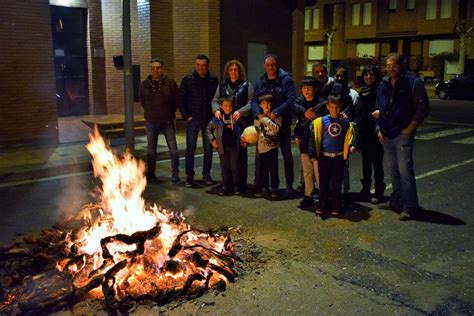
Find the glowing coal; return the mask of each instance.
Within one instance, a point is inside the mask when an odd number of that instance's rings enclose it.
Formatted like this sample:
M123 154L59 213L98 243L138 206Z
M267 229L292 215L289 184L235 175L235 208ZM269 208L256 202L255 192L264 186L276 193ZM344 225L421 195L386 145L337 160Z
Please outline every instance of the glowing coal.
M191 298L201 295L211 287L224 288L228 282L233 282L236 276L236 258L233 244L228 233L223 235L193 229L187 224L181 212L167 210L155 205L147 205L142 197L146 184L143 162L135 159L130 153L125 152L121 159L114 154L96 130L87 147L93 158L94 175L100 179L102 184L98 191L98 203L84 206L76 217L68 221L68 229L56 230L49 234L55 241L49 241L48 245L56 244L60 254L56 266L58 277L62 285L60 294L52 294L49 290L46 301L35 297L41 294L32 289L49 287L48 280L52 278L45 274L23 280L24 286L18 293L19 305L22 311L42 310L65 303L70 304L82 299L92 297L104 299L108 308L126 310L134 301L151 300L163 304L177 298Z

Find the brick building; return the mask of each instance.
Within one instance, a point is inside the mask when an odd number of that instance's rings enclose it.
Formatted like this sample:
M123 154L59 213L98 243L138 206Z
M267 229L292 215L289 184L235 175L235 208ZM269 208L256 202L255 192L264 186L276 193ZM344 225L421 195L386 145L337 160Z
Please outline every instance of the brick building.
M451 72L456 73L457 68L436 69L432 58L441 53L454 53L459 52L460 41L458 35L453 31L456 21L465 19L467 28L474 26L474 1L462 0L350 0L346 1L336 0L307 0L305 10L305 58L306 72L310 73L312 63L317 60L326 60L327 44L327 30L335 30L332 48L333 52L332 57L335 66L340 64L348 68L352 76L356 75L358 70L357 63L366 63L374 60L378 61L392 51L396 51L404 56L409 63L412 70L441 77L445 71L447 76ZM474 40L470 32L466 47L466 70L474 71Z
M0 42L3 47L0 51L2 74L0 81L0 144L19 142L58 144L58 117L83 115L124 114L123 71L121 66L122 46L122 0L34 0L28 1L0 0ZM262 58L265 53L274 52L280 56L282 66L293 73L298 81L303 75L304 0L238 0L131 0L130 11L131 18L132 58L135 86L148 75L150 58L158 55L165 63L166 73L179 83L183 75L192 71L195 55L202 53L210 57L211 71L220 77L223 66L228 59L239 58L246 67L251 82L263 73ZM134 113L141 113L140 103L134 102Z

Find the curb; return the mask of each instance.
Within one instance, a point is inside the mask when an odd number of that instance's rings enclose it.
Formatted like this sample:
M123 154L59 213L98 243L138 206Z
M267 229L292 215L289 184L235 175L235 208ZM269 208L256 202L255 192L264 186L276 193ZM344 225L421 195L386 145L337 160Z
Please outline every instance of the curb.
M6 184L12 182L25 181L45 178L75 173L93 171L92 161L82 162L72 164L67 164L50 167L40 168L42 167L21 172L22 171L14 172L16 171L0 173L0 184ZM169 160L169 154L167 151L157 152L157 161ZM135 152L135 157L146 162L146 152L141 151L136 153ZM195 153L196 154L203 154L203 147L197 147ZM178 150L180 158L185 156L185 149Z

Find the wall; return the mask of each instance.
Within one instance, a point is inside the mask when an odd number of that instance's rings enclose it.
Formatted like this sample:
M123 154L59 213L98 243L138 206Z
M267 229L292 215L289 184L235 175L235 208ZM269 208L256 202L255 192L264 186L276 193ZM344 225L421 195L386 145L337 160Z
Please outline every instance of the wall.
M194 63L196 55L201 54L207 55L210 60L210 71L220 77L221 54L220 20L219 5L219 0L173 0L173 34L174 62L174 78L179 84L183 76L191 72L194 68Z
M292 66L292 9L288 1L280 0L263 0L259 1L247 0L234 1L232 0L221 0L221 48L221 69L228 60L235 58L239 59L247 69L248 66L247 55L248 42L267 43L267 48L269 53L274 53L278 55L282 68L288 71L293 71ZM262 66L261 71L263 75L263 61L262 60ZM305 25L300 22L301 27Z
M0 144L7 144L19 140L23 142L58 144L57 111L55 95L55 83L53 61L49 0L18 1L0 0L0 42L2 46L0 53L0 68L2 72L0 79Z

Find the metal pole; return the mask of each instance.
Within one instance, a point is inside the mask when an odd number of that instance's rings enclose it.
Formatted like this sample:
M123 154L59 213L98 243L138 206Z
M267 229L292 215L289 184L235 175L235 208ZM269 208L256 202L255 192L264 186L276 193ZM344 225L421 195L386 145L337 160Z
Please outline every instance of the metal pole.
M122 0L123 44L123 60L124 64L123 68L124 74L124 104L125 122L124 126L126 149L133 153L134 151L134 127L133 104L133 84L131 58L131 38L130 15L130 0Z

